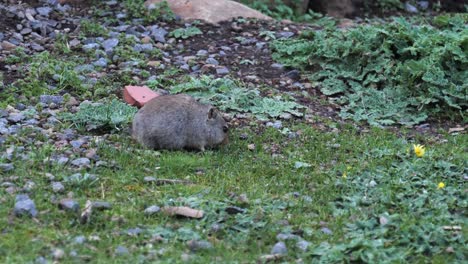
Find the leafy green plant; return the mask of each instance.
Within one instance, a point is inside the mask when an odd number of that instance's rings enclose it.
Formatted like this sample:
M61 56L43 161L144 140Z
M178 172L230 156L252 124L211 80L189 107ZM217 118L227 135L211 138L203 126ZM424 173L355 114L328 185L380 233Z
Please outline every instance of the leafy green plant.
M253 114L260 118L264 118L271 117L275 118L287 113L297 116L302 116L303 114L300 110L305 107L291 101L284 101L281 97L269 98L260 97L260 92L256 90L241 88L237 83L230 79L225 78L213 79L208 76L203 76L198 79L192 77L189 82L180 84L173 87L170 92L173 93L187 93L205 102L209 102L224 111L228 110L238 112L248 112Z
M70 121L74 126L81 127L85 126L89 130L119 130L130 123L137 110L136 108L131 106L116 99L114 99L109 102L103 103L93 103L85 102L81 104L78 112L74 113L62 113L61 118L65 121Z
M319 82L321 91L326 95L331 96L343 106L341 116L358 121L366 121L374 125L402 124L413 125L426 120L430 115L447 114L452 113L456 116L463 117L463 112L468 106L468 83L468 60L466 55L468 51L468 30L463 25L466 19L461 16L444 17L435 18L434 22L444 26L415 25L402 18L385 25L365 25L343 31L330 29L317 32L308 32L300 39L278 40L272 45L275 51L273 55L275 59L286 65L308 70L319 69L309 75L311 79Z
M72 92L85 92L85 87L82 81L79 77L79 73L75 69L77 62L73 60L66 60L68 61L59 60L52 56L49 52L45 51L31 57L20 66L20 71L24 73L24 78L19 80L13 84L13 90L21 91L22 94L26 96L36 96L46 93L51 94L55 94L66 90Z
M453 226L462 226L464 221L463 210L467 205L465 199L455 198L464 196L460 187L464 184L461 175L466 172L466 168L458 167L450 162L442 159L434 159L430 153L426 156L419 158L411 152L400 149L375 149L365 155L377 157L393 157L395 161L388 167L380 167L355 173L351 172L335 185L347 196L334 202L335 211L334 216L339 217L343 214L356 214L360 217L346 224L344 231L344 242L332 245L325 242L315 247L311 252L312 256L325 262L343 262L350 258L358 262L371 263L385 259L389 262L401 260L403 256L409 262L419 262L420 255L435 256L442 254L450 247L452 255L459 260L464 259L465 255L463 246L453 246L466 244L463 234L449 229ZM406 254L412 251L416 254Z
M175 15L169 7L167 1L164 1L158 4L153 4L147 7L145 5L145 0L125 0L123 3L131 19L132 18L142 18L146 23L150 23L155 22L160 20L165 21L171 21L175 19Z
M13 52L13 53L6 57L4 61L7 64L14 64L27 61L28 55L25 53L24 48L20 47L17 47Z
M82 20L80 24L81 33L85 36L82 37L104 37L108 36L108 31L105 27L98 23L93 21L87 20Z
M199 28L192 26L185 28L180 28L176 29L169 33L169 36L171 36L175 38L179 38L186 39L194 36L203 34L203 33Z

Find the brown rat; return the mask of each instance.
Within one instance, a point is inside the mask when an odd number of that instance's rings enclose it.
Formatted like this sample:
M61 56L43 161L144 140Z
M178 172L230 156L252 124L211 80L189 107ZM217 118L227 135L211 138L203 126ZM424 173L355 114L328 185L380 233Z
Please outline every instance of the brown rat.
M228 142L228 127L226 122L219 111L211 105L201 104L193 98L184 94L170 95L159 96L149 101L138 111L133 120L132 135L139 143L146 147L153 149L194 149L204 151L206 147L211 148Z

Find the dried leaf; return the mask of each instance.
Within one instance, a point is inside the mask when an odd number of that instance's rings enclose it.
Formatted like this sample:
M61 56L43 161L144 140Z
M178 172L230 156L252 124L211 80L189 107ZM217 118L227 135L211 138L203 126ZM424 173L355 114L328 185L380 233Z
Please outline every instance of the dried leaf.
M203 211L194 209L187 207L164 207L161 211L169 215L174 216L174 215L183 216L191 218L196 218L198 219L203 217L204 213Z

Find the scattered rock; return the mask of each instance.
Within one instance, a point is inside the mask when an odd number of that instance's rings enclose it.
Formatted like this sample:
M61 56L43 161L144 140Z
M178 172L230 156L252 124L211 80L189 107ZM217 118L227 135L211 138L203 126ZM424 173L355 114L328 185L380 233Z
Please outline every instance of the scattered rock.
M92 205L93 209L104 210L108 210L112 209L112 207L111 203L103 201L96 201L92 203Z
M191 240L187 243L190 250L194 251L210 249L213 247L211 243L205 240L199 240L201 241L195 240Z
M85 167L83 166L89 167L90 165L90 159L86 158L78 158L74 160L70 163L73 165L79 167Z
M61 193L65 191L65 189L64 185L60 182L52 182L51 187L52 185L52 189L54 193Z
M128 249L129 248L127 248L123 246L120 245L116 247L115 252L116 255L128 255L130 253Z
M216 73L219 75L224 75L229 74L229 71L227 67L221 66L216 68Z
M408 2L405 2L405 10L410 13L417 13L419 12L417 8Z
M64 100L63 96L45 95L41 95L39 98L39 100L40 102L45 104L48 105L51 103L58 104L56 105L60 105L62 104Z
M159 212L160 212L161 208L159 206L153 205L149 207L144 210L145 215L153 215Z
M13 170L14 168L13 164L9 163L0 163L0 171L7 172Z
M284 255L287 254L288 251L285 243L283 242L277 242L273 247L271 251L271 254L276 255L276 254L280 255Z
M37 215L37 212L34 201L30 199L28 195L24 194L20 194L16 196L16 202L14 207L14 211L13 211L16 216L22 216L24 215L34 217Z
M80 207L79 203L74 200L69 198L65 198L65 199L60 200L59 205L59 209L71 212L78 213L80 209Z
M111 51L119 44L119 40L116 38L111 38L106 40L101 44L106 52Z
M306 252L308 248L311 243L307 241L303 240L301 240L296 243L296 247L302 251Z
M63 249L62 249L57 248L52 251L52 256L54 260L59 260L63 259L63 258L65 255L65 253Z

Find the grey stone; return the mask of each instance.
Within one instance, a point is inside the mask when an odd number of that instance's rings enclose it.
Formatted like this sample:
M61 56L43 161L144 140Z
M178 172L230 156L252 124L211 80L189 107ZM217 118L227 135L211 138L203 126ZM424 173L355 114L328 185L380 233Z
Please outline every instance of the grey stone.
M70 163L73 165L79 167L85 166L89 166L90 164L90 160L87 158L78 158L74 160Z
M112 207L111 203L103 201L96 201L92 203L93 209L104 210L110 210Z
M201 250L205 250L213 248L212 244L208 241L204 240L192 240L188 242L188 247L189 245L190 250L195 251Z
M322 232L329 235L333 234L333 233L330 229L326 227L322 227L321 230Z
M277 38L289 38L295 35L295 33L293 32L286 31L282 32L279 32L276 34Z
M144 232L144 230L138 227L134 228L128 229L125 231L125 235L126 234L130 236L137 236L142 233Z
M24 194L20 194L16 196L16 202L14 207L14 211L13 211L16 216L21 216L25 215L35 217L37 214L37 212L34 201L30 199L28 195Z
M47 17L48 17L50 13L52 10L52 8L45 6L47 7L40 7L36 8L37 13L42 16Z
M126 247L122 246L121 246L120 245L116 247L115 252L116 255L127 255L129 254L129 250Z
M268 127L272 127L277 129L281 129L282 127L282 122L278 120L279 121L271 122L267 122L266 125Z
M69 46L71 47L75 47L79 45L80 43L81 45L81 41L75 38L73 39L69 42Z
M226 67L223 66L221 67L216 68L216 73L219 75L225 75L229 73L229 69Z
M298 70L294 69L295 70L292 70L284 74L284 77L288 77L289 78L296 81L300 79L301 75L300 77L300 72Z
M288 251L285 243L283 242L277 242L273 247L271 251L271 254L275 254L282 255L287 254Z
M424 10L428 9L429 5L429 2L427 1L419 1L417 2L419 6L422 10Z
M114 47L115 48L119 43L119 40L116 38L111 38L106 40L101 44L106 52L108 51L112 51Z
M94 63L93 61L93 65L97 67L103 67L101 68L107 67L107 65L108 63L106 58L101 58L96 61Z
M55 6L55 9L60 12L65 13L71 9L71 6L67 4L63 5L59 4Z
M147 215L153 215L159 212L160 211L160 207L155 205L153 205L149 207L144 210L144 214Z
M9 119L7 120L13 123L17 123L21 121L26 118L25 117L24 114L20 113L10 113L10 114L7 119Z
M77 213L80 211L80 206L78 202L74 200L69 198L65 198L65 199L60 200L59 205L59 209L66 211Z
M65 254L64 250L59 248L54 248L52 252L52 256L54 260L59 260L64 258Z
M54 103L58 105L62 104L64 100L63 96L47 95L41 95L39 99L40 102L46 104Z
M34 126L40 123L39 122L39 121L35 119L29 119L25 121L24 124L27 125Z
M275 69L282 70L284 69L284 65L279 63L275 63L270 66Z
M70 146L71 144L73 148L79 148L86 142L82 140L73 140L71 141L70 142Z
M20 33L20 34L25 35L29 34L33 31L32 30L31 28L25 28L21 30Z
M196 55L199 56L204 57L208 56L208 51L206 50L201 49L203 50L199 50Z
M410 13L417 13L420 11L417 8L408 2L405 2L405 10Z
M303 240L301 240L296 243L296 247L302 251L306 252L308 248L311 243L307 241Z
M166 42L165 37L166 36L168 32L165 29L161 28L156 27L158 26L154 26L151 28L151 32L150 36L154 38L154 40L158 42L164 43Z
M280 241L291 240L299 240L300 238L301 237L293 234L287 233L281 233L276 236L276 239Z
M38 256L40 257L37 257L34 261L35 264L49 264L49 262L42 256Z
M78 236L73 239L73 242L76 244L82 244L86 242L86 237L81 235L82 236Z
M100 47L99 44L95 43L88 43L90 44L86 44L82 46L82 49L85 51L95 50L99 48Z
M114 26L114 30L115 30L119 32L123 32L127 31L127 29L131 26L129 25L123 25L115 27Z
M19 33L13 33L13 38L10 39L11 42L15 42L13 43L17 45L20 44L22 42L24 42L24 40L23 36Z
M139 52L151 52L154 48L152 44L148 43L146 44L135 44L134 48L133 46L134 51Z
M9 163L0 163L0 171L7 172L13 170L14 168L13 164Z
M212 58L208 58L206 61L207 64L219 65L219 63L216 59Z
M52 182L51 184L53 192L58 193L60 193L64 191L65 189L64 185L60 182Z
M155 182L157 179L155 177L147 176L145 178L144 176L144 181L148 183L153 182Z
M3 41L4 37L4 33L0 32L0 41Z
M26 192L30 192L35 188L36 184L32 181L27 181L23 187L22 190Z
M188 71L190 70L190 66L187 64L182 64L180 67L180 69Z

